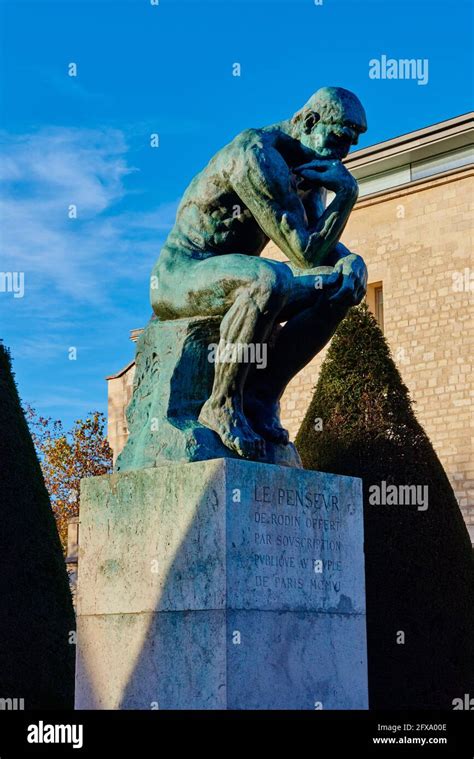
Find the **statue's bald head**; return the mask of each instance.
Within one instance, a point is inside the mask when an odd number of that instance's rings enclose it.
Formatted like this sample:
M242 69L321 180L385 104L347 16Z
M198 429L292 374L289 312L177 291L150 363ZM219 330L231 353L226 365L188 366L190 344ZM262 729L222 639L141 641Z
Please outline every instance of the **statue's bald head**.
M293 116L292 121L299 134L301 141L321 154L330 157L343 158L347 153L351 144L357 144L358 136L367 130L367 123L365 111L359 99L351 92L341 87L323 87L313 94L304 106Z

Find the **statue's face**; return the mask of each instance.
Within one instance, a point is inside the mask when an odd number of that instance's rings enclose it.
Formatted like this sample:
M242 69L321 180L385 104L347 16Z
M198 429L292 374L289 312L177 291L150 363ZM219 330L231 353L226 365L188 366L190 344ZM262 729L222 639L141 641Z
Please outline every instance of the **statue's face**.
M321 120L316 123L309 134L305 135L305 143L319 155L325 158L332 158L341 160L347 156L351 146L357 144L359 135L364 130L362 125L355 123L349 119L336 123L326 123Z
M299 139L307 147L323 158L341 160L346 157L352 145L356 145L360 134L366 131L367 125L365 112L361 104L355 99L345 97L346 102L338 109L322 108L320 113L308 107L299 124ZM325 116L325 110L333 113L333 121ZM335 121L334 116L334 110L339 110L339 116Z

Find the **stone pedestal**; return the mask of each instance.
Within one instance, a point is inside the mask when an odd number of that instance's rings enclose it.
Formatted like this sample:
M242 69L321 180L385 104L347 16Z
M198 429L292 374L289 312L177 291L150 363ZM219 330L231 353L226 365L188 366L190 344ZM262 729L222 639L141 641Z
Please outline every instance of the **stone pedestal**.
M362 502L361 480L233 459L216 459L127 472L84 480L81 498L81 536L77 603L78 621L76 708L119 709L364 709L368 708Z

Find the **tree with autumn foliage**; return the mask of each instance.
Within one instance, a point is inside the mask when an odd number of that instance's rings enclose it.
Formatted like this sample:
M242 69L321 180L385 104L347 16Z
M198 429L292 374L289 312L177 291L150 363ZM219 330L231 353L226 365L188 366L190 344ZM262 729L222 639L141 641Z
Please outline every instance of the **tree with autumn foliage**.
M86 419L76 420L70 432L65 432L61 421L39 415L31 406L26 405L26 416L40 461L44 479L50 498L64 554L67 550L67 527L69 518L78 516L80 499L80 480L86 477L103 475L112 471L112 452L105 435L105 416L98 411L90 412Z

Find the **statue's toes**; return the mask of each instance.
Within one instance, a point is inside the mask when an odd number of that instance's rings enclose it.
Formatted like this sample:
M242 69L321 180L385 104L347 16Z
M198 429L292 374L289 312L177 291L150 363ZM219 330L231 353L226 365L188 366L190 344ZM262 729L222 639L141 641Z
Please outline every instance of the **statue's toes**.
M259 435L252 435L246 436L239 436L234 439L234 443L231 447L244 458L255 459L263 458L265 455L265 442Z
M289 442L289 435L288 431L279 425L275 424L267 428L266 433L270 441L276 444L287 445Z
M278 442L283 445L287 445L289 442L289 435L288 431L283 428L280 427L277 432Z
M257 448L257 454L259 458L264 458L266 454L266 447L265 442L263 438L259 437L258 439Z

